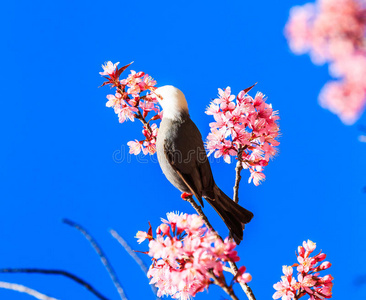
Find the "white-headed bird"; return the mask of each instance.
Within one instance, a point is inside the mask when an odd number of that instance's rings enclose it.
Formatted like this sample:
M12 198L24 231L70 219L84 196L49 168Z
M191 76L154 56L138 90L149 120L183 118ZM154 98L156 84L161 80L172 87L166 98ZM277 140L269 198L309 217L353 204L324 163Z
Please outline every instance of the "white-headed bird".
M201 205L203 206L202 198L206 199L213 207L223 220L229 229L232 237L238 245L243 238L243 233L244 225L252 219L253 213L240 206L227 196L215 183L200 132L192 120L189 115L187 102L183 93L178 88L168 85L156 89L153 92L157 97L163 109L163 116L158 133L156 147L158 160L162 170L169 181L178 189L183 193L193 195L197 198ZM182 195L183 198L188 195Z

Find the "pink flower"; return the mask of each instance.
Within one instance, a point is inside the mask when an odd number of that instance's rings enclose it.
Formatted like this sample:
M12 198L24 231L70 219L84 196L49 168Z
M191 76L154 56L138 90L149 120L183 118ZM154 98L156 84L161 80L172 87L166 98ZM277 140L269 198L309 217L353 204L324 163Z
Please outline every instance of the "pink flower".
M156 81L154 80L148 75L143 72L140 72L136 73L136 72L132 70L130 75L126 79L120 80L121 84L129 87L127 91L127 93L133 96L134 97L139 97L140 93L149 89L156 85Z
M138 231L135 237L139 240L137 241L139 244L143 242L144 240L149 238L149 236L146 232L140 231Z
M119 63L120 62L118 62L114 64L110 61L109 61L104 64L106 65L102 65L103 71L104 72L99 72L100 75L112 75L115 71L115 70L117 67Z
M121 100L113 95L108 95L106 96L108 100L108 102L106 104L107 107L113 107L117 105L120 105L121 101Z
M135 112L137 112L138 111L136 107L132 107L126 104L123 104L115 108L115 110L118 115L119 119L119 122L122 123L128 120L133 121L134 121L135 116Z
M231 95L231 88L229 87L227 87L224 92L223 90L219 88L218 90L219 96L220 97L215 99L212 101L216 104L218 104L230 102L234 100L235 98L235 96L233 95Z
M144 146L142 150L145 155L149 153L151 155L155 153L156 151L156 141L158 130L157 126L154 122L149 128L146 124L143 128L142 132L145 137L145 139L143 142L143 146Z
M117 88L115 95L107 95L108 102L106 104L107 107L112 107L118 116L120 124L129 120L133 121L137 118L144 124L142 132L145 138L143 141L137 141L137 140L128 142L130 149L129 153L137 155L142 151L146 155L148 154L153 155L156 151L157 124L152 122L161 118L157 98L145 91L153 88L156 83L149 75L142 72L136 72L132 70L126 79L121 79L119 78L123 72L130 64L118 69L118 63L114 64L111 61L102 66L104 71L100 73L106 76L107 81L104 82L102 86L110 84L111 86ZM150 112L154 112L156 114L149 120L145 120Z
M139 84L140 90L143 91L151 89L151 87L155 86L157 82L151 77L149 75L145 74L142 79L140 83Z
M290 12L290 17L285 29L285 33L292 51L297 54L309 53L313 61L318 64L329 63L330 75L341 79L326 84L319 96L320 104L334 113L346 124L352 124L359 118L365 107L366 97L366 84L364 78L366 74L366 46L364 42L366 33L366 8L361 0L319 0L312 4L306 4L302 6L293 7Z
M338 115L344 124L350 125L357 121L361 114L366 104L366 100L365 87L359 85L355 85L351 82L343 81L329 81L323 88L319 96L319 101L321 106L328 109L332 112Z
M207 137L206 147L209 152L208 155L214 154L214 158L223 157L226 163L231 163L231 156L239 157L242 162L244 169L250 169L251 175L248 182L253 181L255 185L260 185L258 184L266 178L262 172L264 167L268 165L269 159L275 156L277 152L275 146L279 146L279 142L275 139L279 136L279 128L277 122L279 118L277 111L273 111L272 106L266 103L264 95L258 91L254 99L247 94L248 89L240 92L237 97L231 94L231 90L228 86L225 90L219 89L219 97L212 101L206 111L206 114L213 115L215 122L210 123L211 131Z
M142 143L136 140L135 141L131 141L126 144L130 147L130 149L129 153L132 154L137 155L141 152L142 148Z
M331 291L333 284L332 282L333 278L330 274L323 277L320 277L318 272L327 269L332 265L328 262L324 262L318 267L319 262L325 259L326 255L322 253L310 258L310 254L316 249L316 244L309 240L307 242L303 241L303 246L299 246L297 259L300 264L296 264L298 273L297 277L298 281L297 281L292 277L293 273L293 268L290 266L283 266L283 272L285 276L281 276L281 281L275 284L274 287L276 291L273 296L274 300L282 297L282 299L298 299L306 294L309 294L311 300L318 300L331 297L332 293Z
M304 240L303 245L304 249L310 253L314 251L316 247L316 243L315 243L310 240L309 239L306 243Z
M304 276L301 274L299 274L298 277L298 282L300 283L301 287L305 289L308 293L312 294L311 290L309 289L312 287L316 284L317 281L313 279L313 276L309 274L309 275Z
M149 238L149 256L152 257L152 264L148 272L148 276L151 280L150 283L155 285L158 289L158 296L170 296L175 299L189 299L194 296L199 292L203 291L215 282L226 285L225 278L223 274L224 268L229 261L235 261L239 260L235 248L236 244L228 239L223 242L217 238L216 234L209 231L204 225L202 218L197 215L193 215L174 213L168 213L166 219L162 219L162 224L158 227L155 238ZM245 273L245 267L242 267L234 278L236 282L247 282L251 280L250 273ZM141 240L146 236L141 233L136 236ZM213 276L215 276L216 281L213 281Z
M283 271L284 275L288 276L292 276L293 272L293 268L290 266L283 266Z
M254 184L254 185L258 186L261 182L261 181L265 180L265 175L262 173L257 171L253 171L253 169L250 169L251 174L249 178L248 183L251 183L252 179Z
M281 298L283 300L290 300L295 298L296 293L299 288L299 285L293 277L289 276L281 276L281 281L273 285L273 286L276 291L272 297L274 298L272 299L277 299Z

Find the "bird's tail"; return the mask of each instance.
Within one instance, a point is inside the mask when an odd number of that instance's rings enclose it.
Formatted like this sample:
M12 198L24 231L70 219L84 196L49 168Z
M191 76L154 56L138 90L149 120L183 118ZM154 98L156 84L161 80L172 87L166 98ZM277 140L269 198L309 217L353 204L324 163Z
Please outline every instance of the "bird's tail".
M237 204L215 185L214 189L215 195L215 199L205 197L217 212L223 220L227 226L233 238L238 245L243 240L243 232L245 225L250 222L253 217L253 213Z

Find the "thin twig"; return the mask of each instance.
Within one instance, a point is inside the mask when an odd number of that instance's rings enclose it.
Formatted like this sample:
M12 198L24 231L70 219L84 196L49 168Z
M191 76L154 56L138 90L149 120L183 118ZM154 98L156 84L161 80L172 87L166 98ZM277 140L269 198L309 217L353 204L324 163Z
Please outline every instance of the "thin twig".
M239 149L238 151L236 167L235 169L236 173L235 184L233 189L234 189L233 201L237 203L239 202L239 193L238 195L239 189L239 184L241 179L241 175L240 174L243 168L242 161L242 153L243 149Z
M75 228L80 231L89 242L99 256L103 264L110 276L116 288L119 295L122 300L128 300L128 299L123 289L121 284L118 279L116 274L112 266L104 253L101 248L93 237L82 227L78 224L72 221L67 219L63 219L63 222L68 225Z
M201 208L194 200L192 196L185 198L202 218L205 224L211 231L215 233L218 238L222 241L223 241L222 237L216 232L206 216L203 212ZM256 300L256 299L250 287L245 283L240 283L240 285L247 296L249 300ZM235 275L238 271L237 265L233 262L229 262L231 268L232 270Z
M137 254L133 250L123 238L122 236L118 234L115 230L110 230L111 235L115 238L126 251L134 260L138 265L143 272L144 272L146 276L148 272L148 268L147 267ZM151 284L150 286L152 291L156 297L156 299L161 299L161 298L157 296L157 288L154 286L156 285Z
M225 266L223 266L223 270L230 273L235 276L235 272L230 268Z
M32 296L37 299L42 300L57 300L57 299L46 295L39 292L35 290L19 284L11 283L0 281L0 288L16 291L28 294L28 295Z
M102 300L108 300L108 299L95 289L93 286L82 279L71 273L66 271L60 270L41 269L37 268L8 268L4 269L0 269L0 273L34 273L52 275L59 275L64 276L70 279L83 286L92 293L98 298Z
M226 282L220 282L215 275L211 272L211 279L213 279L214 284L218 285L219 286L234 300L239 300L239 299L235 294L232 288L228 286L227 286Z

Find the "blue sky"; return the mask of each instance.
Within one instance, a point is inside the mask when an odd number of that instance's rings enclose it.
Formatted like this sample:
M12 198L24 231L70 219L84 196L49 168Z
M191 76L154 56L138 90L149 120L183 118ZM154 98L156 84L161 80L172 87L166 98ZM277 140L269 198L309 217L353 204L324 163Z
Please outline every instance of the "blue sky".
M344 126L337 117L317 104L319 90L329 78L326 66L314 66L308 56L295 56L289 50L282 32L291 6L306 2L280 1L155 1L17 1L4 3L0 20L2 35L0 52L2 57L0 122L1 126L0 169L0 267L32 267L65 269L85 279L111 299L119 298L97 256L79 232L61 223L61 219L67 217L85 226L100 243L112 262L130 299L153 299L147 280L135 264L107 231L113 227L136 249L145 250L144 245L138 245L133 237L137 231L147 229L147 221L158 226L160 217L171 211L193 212L189 205L181 200L179 192L167 182L156 162L139 163L136 157L122 160L112 158L118 151L125 150L128 141L141 137L141 125L136 123L119 124L113 110L105 107L107 88L101 88L100 65L109 60L123 64L135 61L131 69L148 72L160 85L171 84L180 88L186 95L192 117L204 136L208 135L211 117L204 114L204 110L219 89L230 85L234 94L258 81L253 92L262 91L280 114L281 137L278 156L265 170L267 181L259 187L245 183L249 175L244 171L240 194L240 203L255 213L255 219L246 227L244 241L237 249L253 278L251 286L258 299L271 298L274 291L272 285L280 279L282 265L296 263L294 251L303 240L311 239L326 253L333 266L329 271L334 277L334 299L362 299L366 291L364 254L366 250L364 213L366 208L365 144L358 141L359 126L366 125L365 115L353 126ZM0 280L23 284L60 299L96 299L69 279L49 276L2 274ZM220 161L212 164L215 179L219 186L231 196L234 183L234 166ZM200 293L196 299L225 299L226 295L214 286L208 294ZM227 235L226 227L208 206L204 208L221 234ZM19 300L31 298L15 292L0 290L0 298ZM238 298L245 299L244 295L237 289Z

